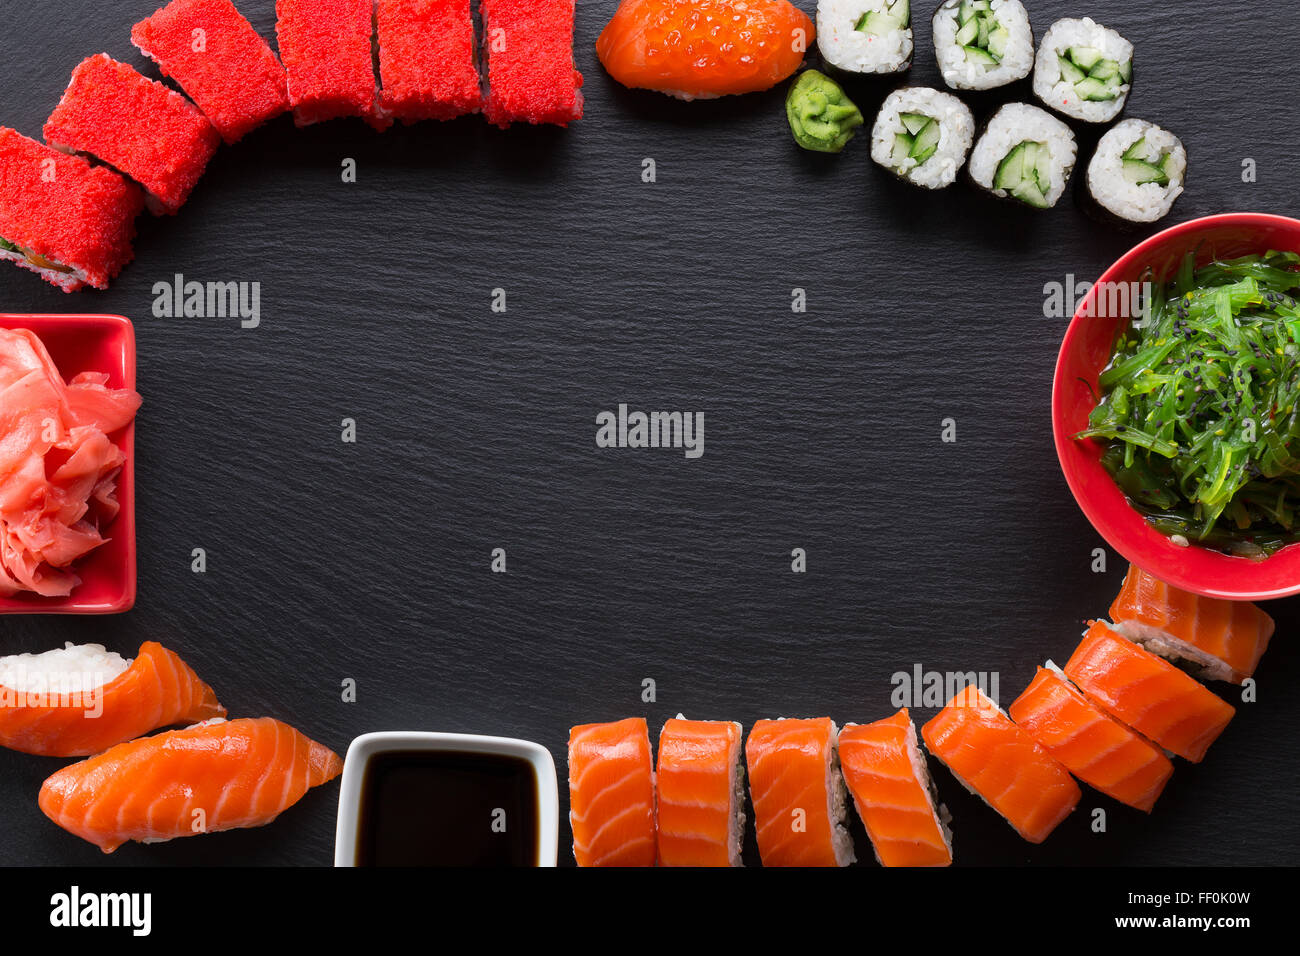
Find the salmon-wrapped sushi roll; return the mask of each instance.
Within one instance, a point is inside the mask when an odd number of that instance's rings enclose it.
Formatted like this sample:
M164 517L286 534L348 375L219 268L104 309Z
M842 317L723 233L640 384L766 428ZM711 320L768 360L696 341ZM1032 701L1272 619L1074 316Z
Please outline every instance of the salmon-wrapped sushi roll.
M844 825L847 797L836 751L838 729L830 718L761 720L755 723L745 744L758 847L764 866L795 867L847 866L855 860L851 837Z
M204 115L184 97L160 83L148 79L129 66L102 53L85 59L73 72L70 86L44 126L44 137L50 145L67 152L90 154L132 178L147 191L149 209L156 214L175 214L186 201L220 143L220 135Z
M885 867L914 867L949 866L952 861L952 839L947 823L947 810L935 801L934 786L909 712L905 707L892 716L866 725L847 724L838 736L838 752L845 781L870 838L878 861Z
M469 0L378 0L376 16L381 80L381 107L394 118L409 123L425 120L446 120L479 111L482 105L481 85L476 60L476 44Z
M973 684L959 691L939 714L925 725L922 731L928 750L948 767L961 784L998 812L1028 843L1042 843L1073 810L1083 794L1068 772L1025 731L1016 725Z
M173 0L150 17L135 24L131 35L134 46L158 64L164 75L174 78L214 125L227 144L234 144L255 128L288 110L285 71L270 47L229 0Z
M0 257L35 273L68 293L89 285L103 290L132 257L135 222L144 205L144 195L138 188L107 168L91 165L85 159L65 154L7 128L0 127Z
M1275 630L1274 620L1265 612L1250 602L1224 600L1200 596L1174 588L1134 565L1129 568L1120 592L1109 610L1118 632L1161 657L1185 660L1194 666L1204 678L1240 684L1252 676Z
M744 833L744 778L741 760L742 726L736 722L687 720L680 717L666 721L659 740L656 779L659 865L721 867L742 865L740 857Z
M571 826L575 859L579 867L627 867L654 866L656 857L655 787L652 752L645 718L629 718L620 721L576 726L571 729L568 749Z
M121 744L99 755L60 770L45 781L37 798L40 808L55 824L110 853L127 841L158 842L212 832L266 825L310 790L339 776L343 763L335 753L286 724L270 718L227 720L218 718L198 725Z
M573 48L575 0L481 0L480 11L484 25L484 47L487 64L488 95L483 111L489 122L504 128L515 122L564 125L583 116L582 74L574 67Z
M280 55L287 74L287 91L295 122L299 127L342 117L359 117L380 131L392 123L380 104L373 60L373 0L276 0L277 33Z
M1116 800L1149 813L1173 772L1173 764L1159 748L1094 705L1049 661L1046 667L1040 667L1033 681L1008 709L1009 716L1029 733L1055 758L1079 779Z
M1121 636L1102 622L1094 622L1064 668L1064 673L1077 687L1109 713L1160 746L1192 762L1200 762L1213 741L1221 734L1235 714L1235 709L1184 672Z
M213 692L180 657L155 642L145 642L133 662L98 645L73 646L50 652L0 657L0 746L35 755L66 757L92 755L163 726L193 723L226 715Z

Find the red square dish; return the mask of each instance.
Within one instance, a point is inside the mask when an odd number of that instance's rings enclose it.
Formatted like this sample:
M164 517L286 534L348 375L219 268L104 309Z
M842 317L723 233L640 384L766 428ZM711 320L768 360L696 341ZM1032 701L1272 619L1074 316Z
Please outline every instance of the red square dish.
M137 583L134 496L134 420L124 428L107 436L121 448L126 456L116 485L120 511L103 533L109 540L77 561L73 567L81 582L68 597L50 598L31 594L0 598L0 614L109 614L127 611L134 605ZM0 313L0 328L29 330L39 337L66 380L83 371L107 372L109 387L135 389L136 379L136 352L134 330L129 318L112 315L44 315Z

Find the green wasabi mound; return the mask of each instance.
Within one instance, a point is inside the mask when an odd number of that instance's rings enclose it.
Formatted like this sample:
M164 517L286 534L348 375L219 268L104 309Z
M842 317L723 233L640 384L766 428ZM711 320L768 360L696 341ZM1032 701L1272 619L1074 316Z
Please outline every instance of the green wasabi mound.
M810 69L802 73L792 85L786 98L786 112L792 134L797 144L807 150L821 152L839 152L854 137L857 128L864 124L864 116L836 82L821 72Z

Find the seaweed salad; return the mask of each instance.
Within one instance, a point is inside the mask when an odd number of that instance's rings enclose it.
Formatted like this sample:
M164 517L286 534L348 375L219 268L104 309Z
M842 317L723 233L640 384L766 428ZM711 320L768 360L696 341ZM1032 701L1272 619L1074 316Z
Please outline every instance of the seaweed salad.
M1300 538L1300 349L1300 253L1271 252L1195 266L1195 253L1188 253L1170 282L1150 285L1141 310L1118 335L1112 358L1098 380L1103 395L1077 439L1104 440L1102 463L1138 510L1159 530L1180 544L1193 542L1234 555L1259 559Z

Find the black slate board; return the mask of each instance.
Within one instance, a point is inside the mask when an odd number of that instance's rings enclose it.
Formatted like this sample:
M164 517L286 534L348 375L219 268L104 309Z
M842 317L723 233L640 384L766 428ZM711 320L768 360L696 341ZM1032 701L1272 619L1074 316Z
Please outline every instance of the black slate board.
M1088 570L1098 540L1069 497L1052 451L1047 401L1063 321L1042 317L1044 282L1093 279L1137 239L1091 223L1072 203L1038 216L958 187L926 196L871 165L865 133L837 158L803 154L788 139L780 90L693 106L617 87L600 70L592 45L614 2L579 2L577 57L587 81L588 117L570 129L491 130L476 118L375 134L350 121L297 131L286 117L219 154L181 216L143 222L135 261L109 292L67 296L12 268L0 269L0 309L124 313L136 321L144 402L138 429L139 604L123 617L0 619L0 653L96 640L129 655L147 638L180 651L236 715L276 715L342 752L355 734L390 728L515 734L547 743L562 773L569 725L642 713L656 730L672 714L735 719L830 714L840 722L884 717L896 670L997 670L1009 701L1043 658L1068 656L1085 619L1104 613L1124 571L1113 553L1105 575ZM1137 85L1127 113L1161 122L1182 136L1192 160L1189 188L1170 221L1235 209L1297 214L1294 22L1290 4L1034 2L1029 5L1037 36L1058 16L1088 14L1124 32L1137 46ZM1290 645L1300 605L1275 603L1280 635L1257 673L1261 689L1200 766L1182 764L1150 819L1092 793L1045 846L1029 847L940 768L937 782L953 814L959 864L1293 864L1300 860L1299 709L1290 698L1300 667ZM318 789L272 827L102 854L51 825L35 807L40 781L64 762L0 753L0 859L9 864L329 864L338 785ZM129 26L152 11L151 0L37 1L10 9L0 43L5 72L0 121L36 136L78 59L102 49L155 75L129 45ZM706 455L595 449L595 414L618 405L706 412ZM173 278L261 282L262 327L243 331L233 319L154 319L152 287ZM911 83L939 83L923 12ZM239 4L265 37L274 35L271 0ZM853 87L873 115L885 86ZM1107 808L1109 832L1090 833L1088 810ZM489 573L489 552L507 548L509 573ZM793 547L808 549L808 573L790 573ZM791 314L792 288L807 289L808 314ZM957 419L958 443L940 442L940 421ZM207 549L208 573L190 572L193 547ZM359 182L339 182L345 157L357 159ZM340 442L342 418L357 420L357 444ZM489 310L493 288L507 289L507 313ZM344 678L358 681L357 703L339 701ZM1258 183L1241 182L1242 159L1258 162ZM641 183L642 159L656 160L657 183ZM642 679L656 680L657 702L641 702ZM974 101L984 115L1005 96Z

